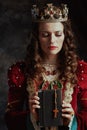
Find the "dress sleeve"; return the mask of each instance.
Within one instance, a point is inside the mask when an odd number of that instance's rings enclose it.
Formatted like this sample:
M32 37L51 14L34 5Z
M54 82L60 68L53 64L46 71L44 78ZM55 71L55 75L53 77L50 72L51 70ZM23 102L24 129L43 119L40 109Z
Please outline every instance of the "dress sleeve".
M78 130L86 130L87 128L87 63L83 61L80 61L78 67L78 71L77 75L78 79L78 86L79 90L77 98L78 109L77 114L78 128Z
M5 114L5 118L8 129L9 130L23 129L24 130L25 128L24 123L25 125L26 116L27 112L28 111L24 110L25 105L26 93L26 78L24 72L24 63L20 62L17 63L11 66L8 70L8 83L9 87L8 94L8 102Z

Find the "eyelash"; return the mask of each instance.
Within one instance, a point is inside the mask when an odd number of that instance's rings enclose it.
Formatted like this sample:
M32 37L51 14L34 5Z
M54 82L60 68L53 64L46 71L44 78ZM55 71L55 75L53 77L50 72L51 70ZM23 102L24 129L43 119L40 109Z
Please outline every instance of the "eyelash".
M56 36L60 37L61 36L63 35L61 34L56 34Z
M48 34L42 34L43 37L48 37L50 35Z
M49 37L51 35L49 34L42 34L43 37ZM59 37L63 34L55 34L56 37Z

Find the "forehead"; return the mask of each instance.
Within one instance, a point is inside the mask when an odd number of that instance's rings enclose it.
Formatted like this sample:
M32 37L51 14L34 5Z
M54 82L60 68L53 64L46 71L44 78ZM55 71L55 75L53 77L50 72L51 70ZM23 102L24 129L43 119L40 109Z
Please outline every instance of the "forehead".
M62 23L61 22L53 23L49 23L41 22L43 23L39 23L39 31L50 31L48 32L57 31L63 31L64 27Z

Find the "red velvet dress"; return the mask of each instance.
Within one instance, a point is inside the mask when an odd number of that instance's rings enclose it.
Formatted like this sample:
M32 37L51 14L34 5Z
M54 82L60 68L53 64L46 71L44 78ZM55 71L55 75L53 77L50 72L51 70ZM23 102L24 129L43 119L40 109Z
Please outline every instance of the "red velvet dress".
M78 126L78 130L87 130L87 63L83 62L79 62L78 70L77 77L78 75L78 79L79 91L77 96L78 110L77 114L76 117L77 115Z
M28 102L26 88L26 74L24 72L25 65L24 62L17 62L16 64L12 65L12 66L8 71L8 82L9 86L8 99L8 103L5 115L6 125L7 123L8 130L28 130L27 125L27 114L28 116L28 120L29 128L30 130L34 130L33 126L29 117L29 112L27 102ZM78 130L87 130L87 63L83 61L79 61L78 66L77 72L78 82L77 86L74 89L73 98L71 103L74 110L76 114L77 122L78 126Z

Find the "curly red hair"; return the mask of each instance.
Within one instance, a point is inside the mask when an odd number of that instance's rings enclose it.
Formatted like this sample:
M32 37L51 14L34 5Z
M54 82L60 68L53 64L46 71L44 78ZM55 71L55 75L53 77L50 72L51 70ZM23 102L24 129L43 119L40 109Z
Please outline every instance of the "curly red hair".
M76 75L77 66L78 62L78 57L76 53L76 47L74 35L71 28L71 24L69 20L65 22L62 22L62 23L64 26L64 31L65 37L63 47L58 56L58 60L60 61L60 67L59 65L59 61L58 64L60 72L59 80L60 79L62 81L68 81L72 83L70 84L75 84L77 80ZM31 39L29 44L27 48L27 54L25 59L26 65L26 71L28 75L30 78L34 78L41 74L44 71L41 65L41 62L43 58L42 52L39 44L38 35L38 29L39 23L33 23L33 29Z

